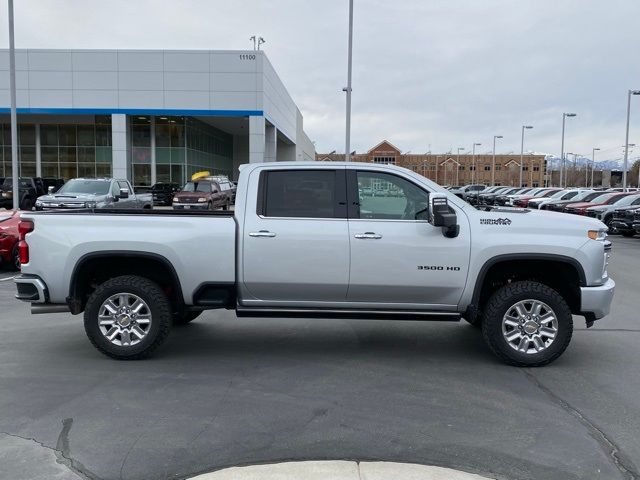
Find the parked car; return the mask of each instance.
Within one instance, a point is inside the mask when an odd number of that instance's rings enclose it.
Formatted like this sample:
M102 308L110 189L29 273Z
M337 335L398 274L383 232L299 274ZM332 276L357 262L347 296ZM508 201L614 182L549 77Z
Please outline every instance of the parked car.
M640 210L635 210L632 226L636 234L640 234Z
M292 317L466 320L481 327L488 348L506 363L527 367L544 365L558 358L570 343L574 315L585 316L587 327L609 313L615 285L607 270L611 246L603 222L587 217L568 217L530 210L478 211L418 173L394 166L357 163L319 162L245 164L239 174L239 203L234 212L194 212L157 211L152 214L97 210L90 212L29 212L22 215L20 243L23 273L15 279L18 298L32 303L32 313L83 312L85 330L96 349L116 359L135 359L150 355L165 341L173 324L191 321L204 309L231 308L240 317L288 316ZM373 199L359 195L358 184L389 183L403 192L401 198Z
M19 236L18 227L20 220L20 212L15 210L9 210L0 212L0 263L3 267L7 267L13 270L20 270L20 262L18 248L18 240Z
M513 206L524 208L528 207L530 200L534 199L543 198L548 198L559 190L559 188L548 188L539 190L535 195L529 195L519 196L513 200Z
M530 192L535 189L531 187L521 187L514 190L509 193L501 194L495 197L495 204L500 206L509 205L512 197L518 195L523 195Z
M611 228L611 222L613 218L614 211L620 208L640 205L640 194L636 193L632 193L621 197L612 203L605 204L586 208L586 215L600 220L606 225Z
M458 189L451 189L451 193L466 201L469 194L476 194L487 189L486 185L478 184L470 184Z
M575 197L580 193L586 191L593 191L588 189L565 189L554 192L552 196L541 198L535 198L530 200L528 204L528 208L532 208L541 209L542 206L556 201L569 200Z
M637 212L640 212L640 208L633 206L628 206L626 207L614 209L613 217L610 223L610 227L613 233L617 233L628 238L634 236L636 232L634 229L634 217Z
M179 184L175 183L161 183L163 182L154 184L151 188L152 199L154 205L171 206L173 200L174 194L180 190Z
M582 215L586 215L587 208L596 206L613 205L620 201L625 197L632 194L631 193L615 192L599 192L600 195L587 202L572 203L565 206L563 210L564 213Z
M526 192L523 192L509 196L507 204L513 206L515 201L521 198L526 198L524 197L532 198L536 196L545 192L548 189L544 187L535 187Z
M218 182L217 180L205 179L199 179L199 180L187 182L181 190L175 193L172 203L174 210L213 210L219 208L228 211L232 203L230 187L227 182ZM223 186L228 188L223 192Z
M514 194L525 189L518 187L506 187L504 190L492 193L485 194L481 192L479 198L479 203L482 205L494 205L498 204L498 198L502 203L499 204L503 206L508 198L508 195Z
M148 209L152 208L151 194L135 194L130 183L126 179L94 178L77 178L68 181L54 194L40 196L35 203L36 210L51 210L88 208L93 209L111 208L122 209Z
M59 178L47 177L42 178L43 186L43 194L47 193L49 194L57 192L64 184L64 179Z
M560 212L563 211L564 207L570 204L580 202L588 202L597 197L605 193L601 191L585 191L578 194L571 199L567 200L561 200L544 204L539 209L546 210L556 211Z
M504 189L506 187L500 186L493 186L485 188L484 190L471 191L466 194L466 201L473 205L479 205L479 196L483 194L490 194Z
M36 177L19 177L19 208L23 210L31 210L33 207L38 196L44 194L44 187L41 179ZM13 179L7 176L0 187L0 208L13 209L13 187L12 183Z

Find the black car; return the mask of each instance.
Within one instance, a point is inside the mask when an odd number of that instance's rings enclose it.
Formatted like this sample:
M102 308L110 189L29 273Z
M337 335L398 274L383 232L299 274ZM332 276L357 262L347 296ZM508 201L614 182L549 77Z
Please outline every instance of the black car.
M23 210L31 210L35 204L36 199L45 193L44 189L44 185L41 178L37 177L20 177L18 182L19 186L19 208ZM5 208L9 209L13 208L13 194L14 196L12 181L14 180L10 177L6 177L0 187L0 208Z
M633 223L632 225L635 232L636 233L640 233L640 209L634 211Z
M635 212L640 212L640 208L637 206L631 206L629 207L625 207L614 210L612 219L610 223L611 233L618 233L626 237L632 237L636 232L633 228Z
M154 206L155 205L171 206L173 198L175 193L180 190L180 186L175 183L155 183L151 188L151 192Z
M494 200L494 204L502 206L506 205L509 201L511 195L516 195L525 194L535 189L532 187L516 187L511 190L495 196Z
M44 194L53 193L57 192L65 183L63 179L59 178L48 177L44 177L42 180Z

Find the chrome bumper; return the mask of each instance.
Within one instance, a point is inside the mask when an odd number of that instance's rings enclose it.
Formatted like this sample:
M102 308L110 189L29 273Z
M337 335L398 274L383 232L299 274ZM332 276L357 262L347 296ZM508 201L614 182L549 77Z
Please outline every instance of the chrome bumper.
M590 314L595 319L599 319L609 314L615 288L615 283L610 277L603 285L599 286L585 287L581 287L581 312L584 314Z

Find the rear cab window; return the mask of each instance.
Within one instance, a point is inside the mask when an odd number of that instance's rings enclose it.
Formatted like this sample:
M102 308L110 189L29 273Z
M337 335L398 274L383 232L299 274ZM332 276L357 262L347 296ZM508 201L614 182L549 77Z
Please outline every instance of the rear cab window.
M346 218L346 196L344 176L344 170L323 169L319 170L304 169L294 170L266 170L261 172L258 190L257 215L268 217L315 218Z

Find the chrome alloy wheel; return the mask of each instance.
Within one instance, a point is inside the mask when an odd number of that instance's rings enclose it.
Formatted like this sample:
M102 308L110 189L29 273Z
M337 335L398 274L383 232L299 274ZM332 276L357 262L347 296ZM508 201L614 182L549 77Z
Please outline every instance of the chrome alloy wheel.
M504 338L511 348L522 353L533 354L543 351L552 344L558 333L558 321L555 312L546 304L538 300L528 299L517 302L508 309L502 320L502 331Z
M100 307L99 312L99 327L102 334L108 341L117 346L132 346L137 344L144 339L150 330L152 319L151 311L146 302L136 295L129 293L120 293L111 296L104 301Z

